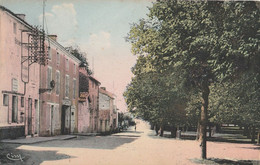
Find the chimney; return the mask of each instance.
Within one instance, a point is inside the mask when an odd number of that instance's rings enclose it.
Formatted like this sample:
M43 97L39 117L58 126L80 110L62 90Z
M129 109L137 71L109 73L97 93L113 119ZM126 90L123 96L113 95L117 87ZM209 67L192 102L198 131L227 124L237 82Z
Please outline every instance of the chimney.
M102 87L100 88L106 91L106 87Z
M52 40L57 41L57 35L48 35Z
M25 21L25 14L16 14L16 16Z

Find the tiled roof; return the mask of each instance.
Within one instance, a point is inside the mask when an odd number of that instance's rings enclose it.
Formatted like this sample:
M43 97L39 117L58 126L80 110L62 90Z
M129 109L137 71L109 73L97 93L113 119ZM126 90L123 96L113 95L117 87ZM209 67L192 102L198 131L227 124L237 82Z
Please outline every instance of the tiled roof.
M100 85L101 83L95 78L93 76L89 76L90 79L94 81Z
M114 99L115 97L113 96L116 96L112 93L108 91L101 88L99 88L99 92L108 96L109 96L109 97Z

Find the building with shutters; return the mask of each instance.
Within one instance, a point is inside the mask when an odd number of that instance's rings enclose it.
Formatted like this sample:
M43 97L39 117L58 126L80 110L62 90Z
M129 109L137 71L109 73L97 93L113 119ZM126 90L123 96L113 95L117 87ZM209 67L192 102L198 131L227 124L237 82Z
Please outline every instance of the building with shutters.
M0 6L0 75L1 79L0 84L0 139L11 138L15 138L23 136L37 136L39 133L39 72L40 66L37 62L37 59L32 56L35 46L31 44L32 42L32 31L35 29L25 21L25 15L21 14L16 14L2 6Z
M99 87L101 83L95 78L93 76L89 76L89 90L90 108L90 130L93 134L94 133L98 132L98 128L99 112Z
M116 106L115 101L115 95L112 93L108 91L107 91L105 87L101 87L99 90L99 132L110 132L115 130L118 126L118 122L117 117L118 115Z
M80 61L68 51L61 45L57 41L57 35L49 35L45 41L48 58L48 64L45 66L41 66L40 79L40 136L50 136L62 134L69 134L77 132L78 102L78 95L79 71L79 67Z
M84 65L79 68L79 90L78 109L78 133L90 133L91 131L91 124L90 115L91 115L90 111L90 107L91 101L89 93L89 76L87 72L86 68Z

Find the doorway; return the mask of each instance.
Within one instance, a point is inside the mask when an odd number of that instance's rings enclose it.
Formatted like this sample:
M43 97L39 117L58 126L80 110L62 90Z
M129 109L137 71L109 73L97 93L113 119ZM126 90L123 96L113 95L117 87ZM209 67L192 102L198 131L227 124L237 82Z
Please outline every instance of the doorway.
M61 134L69 134L70 132L70 106L63 105L62 107L61 122Z
M17 96L12 96L12 123L17 123L18 121L18 101Z
M54 105L51 105L50 114L50 126L51 132L51 136L54 135L54 117L53 112L54 114Z
M32 133L32 100L30 97L28 100L28 125L27 129L28 127L27 131L28 129L28 134L26 135L31 135Z
M39 126L39 113L38 104L38 100L35 99L34 103L35 107L35 126L34 133L37 134L38 134Z

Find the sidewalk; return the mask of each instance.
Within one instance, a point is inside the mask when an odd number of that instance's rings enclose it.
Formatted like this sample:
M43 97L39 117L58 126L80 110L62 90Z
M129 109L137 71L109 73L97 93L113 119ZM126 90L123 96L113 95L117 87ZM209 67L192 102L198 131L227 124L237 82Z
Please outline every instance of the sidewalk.
M59 136L45 137L31 137L25 138L9 139L4 139L0 141L1 143L5 143L20 144L32 144L44 142L48 141L59 140L65 140L72 139L78 137L75 135L57 135Z
M72 135L85 136L100 136L102 134L98 133L75 133Z

